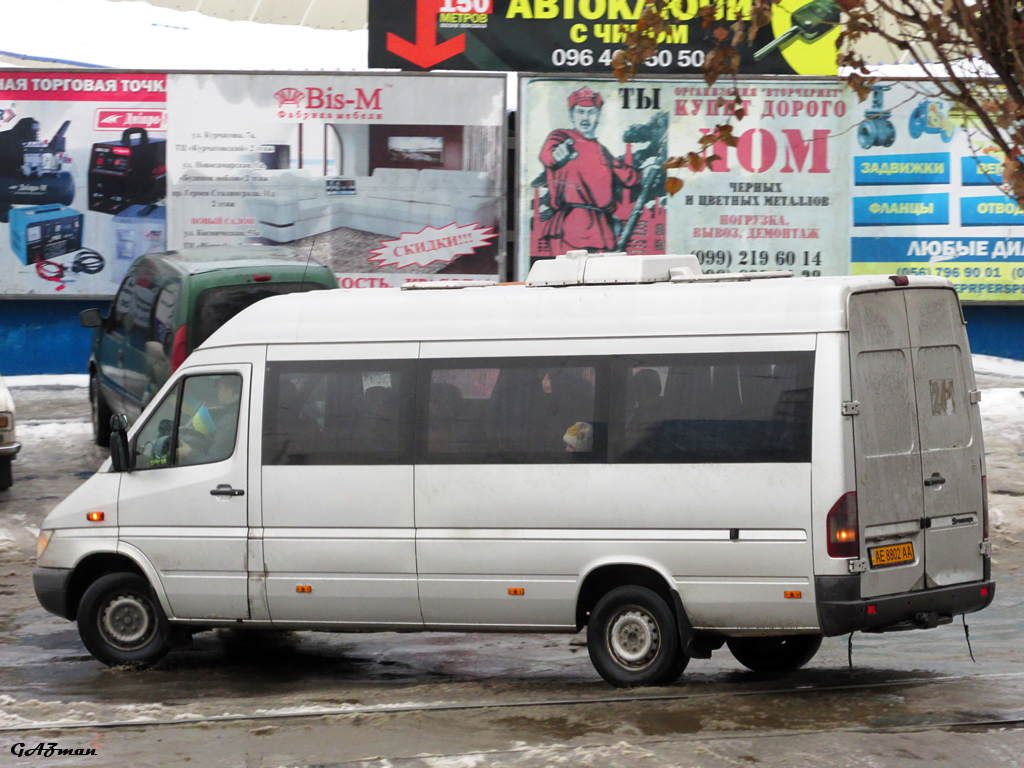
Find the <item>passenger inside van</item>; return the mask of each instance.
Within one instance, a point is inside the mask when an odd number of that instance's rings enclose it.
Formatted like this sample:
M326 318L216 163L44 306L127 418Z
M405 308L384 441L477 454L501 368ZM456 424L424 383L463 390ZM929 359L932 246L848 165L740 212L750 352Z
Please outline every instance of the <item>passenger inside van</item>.
M209 463L226 459L232 454L236 437L241 383L240 377L233 375L191 377L186 380L184 416L191 412L191 418L182 422L179 428L178 453L178 463L182 465Z

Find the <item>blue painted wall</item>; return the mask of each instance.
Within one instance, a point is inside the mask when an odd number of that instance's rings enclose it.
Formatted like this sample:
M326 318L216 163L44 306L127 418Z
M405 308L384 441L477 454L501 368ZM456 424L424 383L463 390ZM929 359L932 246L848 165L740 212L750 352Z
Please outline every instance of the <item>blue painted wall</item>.
M82 328L78 321L78 313L87 308L100 308L105 315L109 305L108 300L65 300L59 301L2 299L0 303L0 375L8 376L38 374L86 373L92 333L91 329Z
M1018 360L1024 360L1024 307L972 305L963 307L972 353L989 355Z
M5 376L39 374L87 373L91 330L83 328L78 324L78 313L85 308L98 307L105 315L110 301L90 301L0 300L0 374ZM972 352L1024 361L1024 306L964 306Z

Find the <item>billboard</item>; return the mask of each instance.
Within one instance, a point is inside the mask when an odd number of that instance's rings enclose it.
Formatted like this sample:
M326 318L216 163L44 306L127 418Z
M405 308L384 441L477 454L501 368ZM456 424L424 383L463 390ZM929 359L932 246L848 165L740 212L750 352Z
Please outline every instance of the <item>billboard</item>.
M111 296L134 258L151 251L240 243L287 244L331 266L343 287L384 287L439 277L498 278L504 276L505 167L505 77L500 75L250 74L147 74L62 71L57 79L49 73L22 73L0 80L0 295Z
M614 53L625 45L626 33L640 18L647 0L416 0L376 0L369 4L369 67L378 68L583 73L609 73ZM836 75L836 41L840 32L840 6L833 0L798 1L773 3L771 25L761 29L752 43L740 47L741 72L765 74ZM698 74L715 41L698 16L699 3L674 2L658 54L646 63L644 74ZM750 4L720 3L720 18L728 22L749 16Z
M926 81L890 81L876 83L869 99L857 107L858 128L853 138L853 171L851 259L851 274L887 274L934 275L950 279L965 302L1000 302L1024 300L1024 211L1002 191L1002 156L995 147L976 136L972 124Z
M641 253L695 253L708 272L792 270L800 276L841 275L848 271L850 159L846 133L851 129L851 99L835 80L741 80L740 93L748 116L736 124L737 147L714 146L718 159L704 173L677 172L686 185L675 197L665 194L664 160L697 149L699 138L723 120L722 98L729 98L731 87L710 88L698 80L641 80L624 85L610 79L567 79L536 76L524 79L520 101L522 117L519 146L519 245L516 270L522 276L534 261L576 249Z

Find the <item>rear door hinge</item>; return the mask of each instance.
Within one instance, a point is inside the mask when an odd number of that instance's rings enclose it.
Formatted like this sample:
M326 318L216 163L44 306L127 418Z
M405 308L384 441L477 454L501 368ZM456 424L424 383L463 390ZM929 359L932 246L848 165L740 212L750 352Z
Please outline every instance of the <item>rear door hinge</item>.
M848 572L852 574L867 572L868 568L868 564L866 559L852 559L848 561Z
M842 415L847 416L860 415L860 402L856 400L842 402Z
M980 542L980 554L984 556L990 556L992 552L992 544L991 540L987 539Z
M981 392L978 390L971 390L969 393L970 404L976 404L980 403L981 399Z

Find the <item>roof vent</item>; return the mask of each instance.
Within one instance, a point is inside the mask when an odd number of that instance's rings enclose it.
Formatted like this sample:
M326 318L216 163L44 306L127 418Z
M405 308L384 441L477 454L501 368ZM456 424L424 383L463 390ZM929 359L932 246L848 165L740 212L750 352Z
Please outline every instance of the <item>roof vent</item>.
M538 261L532 268L525 282L526 286L550 286L616 284L639 284L671 281L677 275L701 276L702 272L697 257L693 255L632 255L620 252L610 253L590 253L580 250L575 250L548 260Z

